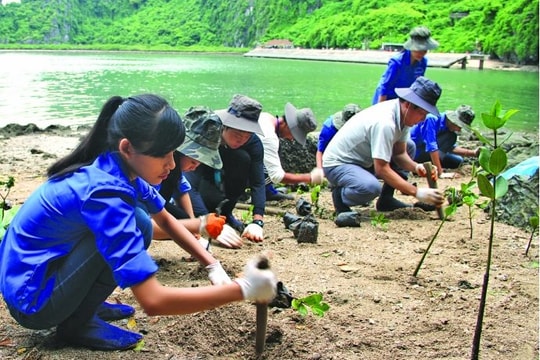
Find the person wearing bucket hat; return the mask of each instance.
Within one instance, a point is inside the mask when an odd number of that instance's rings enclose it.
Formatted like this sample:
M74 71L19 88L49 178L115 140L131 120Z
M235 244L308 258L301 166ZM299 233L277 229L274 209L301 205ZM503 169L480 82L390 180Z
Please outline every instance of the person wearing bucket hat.
M324 172L332 188L332 198L337 215L344 213L351 214L351 218L357 215L350 207L366 204L378 197L376 204L377 211L388 211L411 206L395 198L393 192L397 189L404 194L414 196L422 203L439 206L445 201L439 189L418 188L407 181L408 172L414 171L421 176L426 176L426 170L423 165L412 160L414 153L414 144L409 138L410 127L424 120L428 112L439 113L436 104L441 94L441 89L437 84L426 78L420 76L408 89L398 89L399 98L372 105L358 113L346 122L329 143L323 155L323 166ZM382 188L379 179L383 181Z
M243 237L255 242L263 242L263 219L265 207L265 187L263 161L264 151L260 138L254 133L263 134L258 120L263 106L257 101L247 96L238 94L233 96L228 108L215 110L216 115L221 119L223 126L221 133L221 141L218 149L223 165L221 169L216 169L203 163L194 171L187 173L186 177L193 187L189 192L194 211L196 216L213 212L217 207L227 219L227 224L238 231ZM250 189L251 201L253 205L253 221L249 224L245 225L233 215L234 208L239 199L245 192L248 187Z
M426 120L414 126L411 130L411 139L415 142L416 146L415 161L420 162L431 161L437 168L439 174L442 174L444 169L455 169L461 166L464 160L463 157L477 157L479 153L479 147L473 150L458 146L457 141L458 134L462 128L468 129L475 117L475 113L469 105L460 105L456 110L448 111L437 116L430 114L426 115Z
M191 186L185 175L186 172L194 171L201 163L217 170L222 168L222 163L218 149L221 139L222 123L219 117L209 108L205 106L196 106L188 109L183 118L186 129L186 139L176 150L173 155L176 166L159 186L159 191L166 201L165 209L178 219L191 219L195 217L189 193ZM229 248L238 248L242 246L241 238L225 223L223 231L214 239L220 244ZM168 240L171 236L162 230L153 222L155 240ZM209 251L209 241L197 234L200 244Z
M265 180L266 188L266 200L276 200L295 199L290 195L280 192L274 188L274 184L282 183L285 184L296 184L303 183L318 184L322 183L323 177L322 169L314 168L310 173L294 173L286 172L282 167L279 153L280 139L295 141L302 146L305 146L307 134L315 130L317 126L315 116L310 108L304 108L298 109L288 101L284 108L284 115L280 116L275 116L267 112L260 113L259 122L264 135L259 135L264 149Z
M323 124L319 135L316 156L316 161L317 167L322 168L322 157L324 152L330 141L335 135L342 126L353 116L362 109L356 104L351 103L346 105L342 110L335 113L327 118Z
M407 40L403 45L404 49L389 60L388 65L378 84L373 97L372 104L387 100L393 99L398 97L395 91L396 88L404 88L408 87L420 76L424 76L426 71L428 61L425 56L428 51L437 48L439 44L431 36L430 30L424 26L419 26L412 29Z

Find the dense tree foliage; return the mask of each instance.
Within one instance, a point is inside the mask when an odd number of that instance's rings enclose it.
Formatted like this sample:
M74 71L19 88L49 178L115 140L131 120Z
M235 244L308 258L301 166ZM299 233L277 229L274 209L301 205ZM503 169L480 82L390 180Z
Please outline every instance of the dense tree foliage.
M419 25L428 26L440 44L439 52L466 52L481 51L504 60L522 63L538 63L539 32L538 0L465 0L450 2L443 0L388 0L384 2L375 0L256 0L23 0L19 3L11 3L0 7L0 45L33 44L37 45L64 44L79 46L143 46L150 48L178 49L193 46L220 46L242 48L254 46L275 38L291 40L297 46L309 48L348 48L379 49L384 42L404 42L411 27Z

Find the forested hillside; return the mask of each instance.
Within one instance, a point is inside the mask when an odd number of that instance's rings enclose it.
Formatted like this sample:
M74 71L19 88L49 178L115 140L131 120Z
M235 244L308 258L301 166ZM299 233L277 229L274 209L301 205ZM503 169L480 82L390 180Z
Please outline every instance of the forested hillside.
M506 61L538 64L539 25L538 0L464 0L460 1L434 0L412 0L408 2L397 0L236 0L23 0L19 3L11 3L0 7L0 46L64 44L70 46L109 48L132 47L154 49L184 49L188 47L223 47L248 48L272 39L289 39L296 46L308 48L337 48L378 49L383 42L405 42L409 29L418 25L427 25L441 45L437 51L448 52L466 52L481 51Z

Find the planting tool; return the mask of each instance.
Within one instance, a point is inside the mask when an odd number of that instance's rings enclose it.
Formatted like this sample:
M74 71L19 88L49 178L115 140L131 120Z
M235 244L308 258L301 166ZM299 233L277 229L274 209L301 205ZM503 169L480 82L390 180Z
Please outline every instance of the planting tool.
M438 187L437 182L437 180L433 178L433 172L432 167L433 167L432 163L428 161L429 162L424 162L423 165L426 170L426 176L428 184L429 187L432 188L436 189ZM444 216L444 212L442 206L436 208L439 219L443 220Z
M266 338L266 334L268 311L268 303L256 303L256 353L261 355L264 350ZM269 269L270 267L269 261L266 256L262 256L257 265L257 268L261 269Z
M221 216L222 211L222 207L230 200L226 198L220 202L216 207L215 212L217 216Z

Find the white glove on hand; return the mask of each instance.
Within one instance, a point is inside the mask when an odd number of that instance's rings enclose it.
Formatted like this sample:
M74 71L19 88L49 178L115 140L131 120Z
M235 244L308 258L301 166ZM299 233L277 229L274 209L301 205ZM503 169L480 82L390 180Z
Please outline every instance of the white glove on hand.
M427 174L427 172L423 164L419 163L418 163L415 168L415 170L416 174L422 177L425 177Z
M262 242L264 238L263 233L263 228L259 225L255 223L249 223L251 224L247 225L242 234L242 237L246 238L249 240L256 242Z
M320 168L315 167L310 173L310 183L314 185L318 185L322 184L324 177L324 171Z
M228 248L238 248L242 247L243 243L242 239L234 229L229 225L225 224L221 233L217 236L216 241L222 245Z
M206 266L206 268L209 272L208 276L213 285L222 285L232 283L232 281L228 275L224 270L219 261L216 261L216 262Z
M243 277L234 280L240 285L244 299L257 302L269 303L276 296L277 288L277 279L274 273L269 269L257 269L258 259L253 259L247 263L244 269Z
M423 202L437 206L441 206L444 202L444 198L442 194L438 189L426 188L418 188L416 194L416 198L421 202Z

